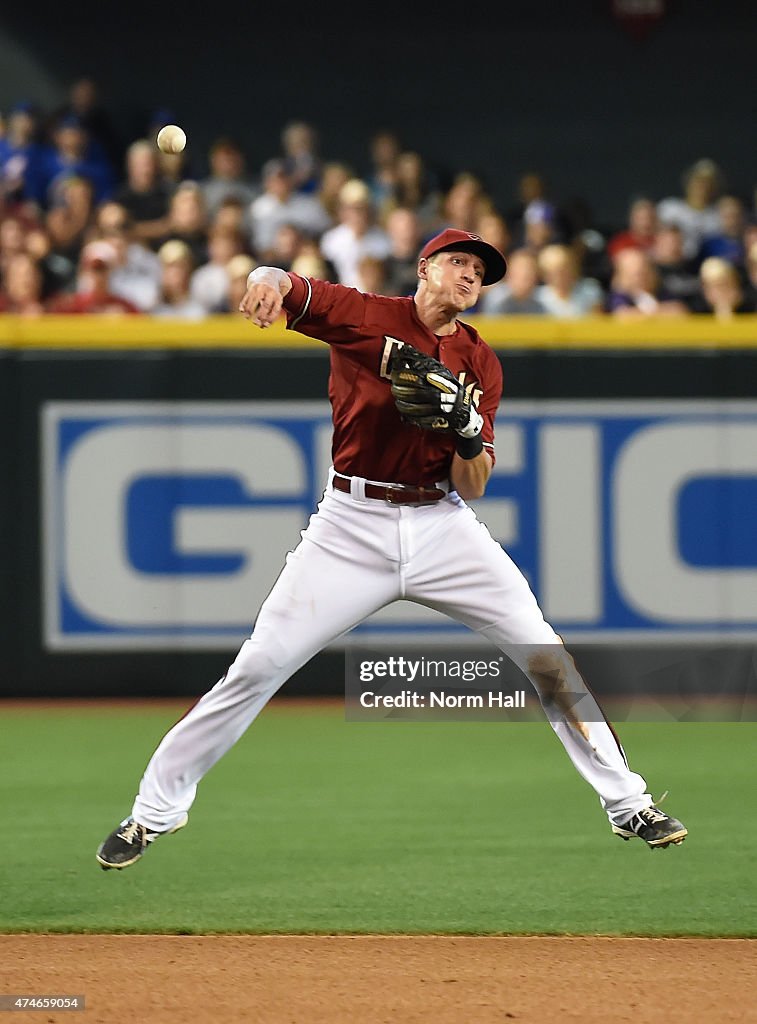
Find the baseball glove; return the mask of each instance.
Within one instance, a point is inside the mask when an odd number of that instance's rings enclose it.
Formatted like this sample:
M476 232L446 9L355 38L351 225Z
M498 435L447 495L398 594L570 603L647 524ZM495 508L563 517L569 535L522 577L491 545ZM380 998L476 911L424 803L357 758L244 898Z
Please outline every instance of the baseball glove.
M390 366L391 388L396 406L403 419L425 430L450 431L467 434L471 431L472 421L476 423L478 433L482 427L477 423L482 419L471 404L471 396L447 367L437 360L406 344L393 355Z

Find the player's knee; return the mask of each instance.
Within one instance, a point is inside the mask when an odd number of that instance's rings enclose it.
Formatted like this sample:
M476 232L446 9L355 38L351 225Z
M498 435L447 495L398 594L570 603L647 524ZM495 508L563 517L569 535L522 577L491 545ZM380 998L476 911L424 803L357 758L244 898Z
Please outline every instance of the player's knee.
M282 648L278 650L262 643L253 637L245 642L229 672L229 678L233 678L237 684L247 689L256 689L262 686L279 685L287 676L288 653Z

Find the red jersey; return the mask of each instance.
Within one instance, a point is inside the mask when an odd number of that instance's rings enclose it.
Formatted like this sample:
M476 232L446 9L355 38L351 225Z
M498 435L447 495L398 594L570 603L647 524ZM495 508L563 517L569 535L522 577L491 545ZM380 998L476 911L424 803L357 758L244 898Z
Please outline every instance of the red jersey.
M405 343L442 361L466 387L484 420L481 436L486 450L494 460L494 419L502 391L502 370L497 356L472 327L458 321L455 334L438 337L419 320L413 297L386 297L362 293L357 290L290 273L292 288L284 301L288 328L330 344L329 397L331 401L334 429L331 457L337 473L378 481L427 486L447 479L455 447L454 436L420 429L401 420L391 393L388 366L392 350Z
M101 314L124 313L133 314L141 312L131 302L113 294L83 293L75 293L58 299L51 307L51 312L71 314Z

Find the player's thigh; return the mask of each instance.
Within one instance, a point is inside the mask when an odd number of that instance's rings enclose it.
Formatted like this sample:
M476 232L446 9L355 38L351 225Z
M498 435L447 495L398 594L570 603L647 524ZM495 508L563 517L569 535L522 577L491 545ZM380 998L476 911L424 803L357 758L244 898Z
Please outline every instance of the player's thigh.
M384 606L399 598L399 580L396 566L375 558L348 557L341 546L341 538L334 547L328 543L329 531L319 528L315 531L308 530L298 546L287 555L285 565L260 609L247 650L259 657L262 652L275 665L298 664ZM319 543L310 540L314 535Z
M559 639L550 625L546 622L528 582L518 567L478 520L472 515L461 515L444 537L444 544L434 551L430 546L424 551L422 564L417 566L409 599L436 609L477 631L482 632L497 645L559 643Z

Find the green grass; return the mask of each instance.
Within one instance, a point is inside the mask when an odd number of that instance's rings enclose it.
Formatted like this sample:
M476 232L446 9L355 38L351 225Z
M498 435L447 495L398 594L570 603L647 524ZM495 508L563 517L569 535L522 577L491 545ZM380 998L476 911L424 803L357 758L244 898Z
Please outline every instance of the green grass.
M613 837L591 789L576 775L547 723L345 723L340 708L297 710L274 703L202 784L187 830L157 842L141 863L124 872L101 872L93 857L98 842L129 810L142 769L159 738L177 716L170 710L92 709L0 713L2 857L0 861L0 931L211 932L590 933L668 935L757 935L757 889L754 878L757 819L753 813L756 725L719 723L626 724L621 732L632 766L644 774L654 793L670 788L669 809L687 822L691 835L681 848L652 852L639 841L624 843Z

